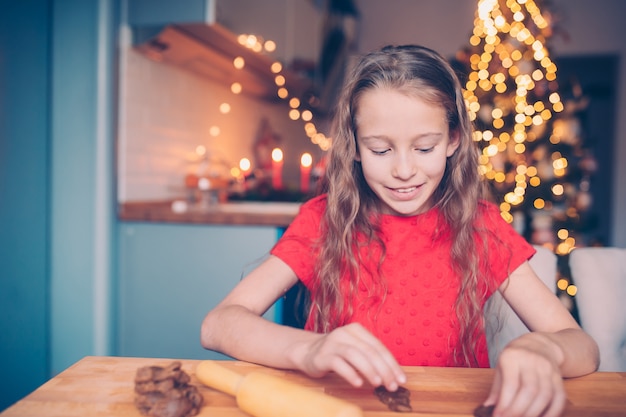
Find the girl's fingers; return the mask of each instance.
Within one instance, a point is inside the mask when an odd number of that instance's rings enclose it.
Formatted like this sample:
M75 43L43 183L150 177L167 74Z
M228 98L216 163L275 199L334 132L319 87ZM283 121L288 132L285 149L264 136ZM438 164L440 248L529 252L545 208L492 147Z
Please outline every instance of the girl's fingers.
M523 358L518 355L513 355L516 351L508 351L506 358L502 354L495 373L493 385L484 405L490 405L495 404L494 417L505 416L528 417L556 417L560 415L564 408L566 400L562 377L558 371L540 358Z
M363 379L360 375L351 364L348 363L340 357L336 357L333 361L331 367L336 373L353 386L357 388L363 386Z
M363 369L369 377L368 380L375 386L383 384L388 390L395 391L398 387L398 385L406 382L406 376L393 356L385 346L375 337L362 326L348 326L345 330L359 341L358 345L364 357L365 361L355 365L364 367Z
M511 369L508 367L499 364L496 370L496 378L499 378L499 383L496 394L494 416L498 416L510 408L520 388L519 373L517 369Z
M492 385L489 394L487 398L483 403L483 405L488 406L495 405L498 401L502 383L501 372L496 371Z

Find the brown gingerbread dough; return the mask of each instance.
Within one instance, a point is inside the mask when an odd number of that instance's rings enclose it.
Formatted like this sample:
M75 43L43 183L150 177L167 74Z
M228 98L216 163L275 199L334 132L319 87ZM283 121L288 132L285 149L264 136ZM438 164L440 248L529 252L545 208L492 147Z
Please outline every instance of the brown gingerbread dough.
M410 391L404 387L400 387L395 391L388 391L384 386L380 386L374 389L375 394L381 402L385 404L391 411L400 412L411 412L412 408L410 404Z
M477 417L491 417L493 413L495 406L493 405L488 406L480 405L474 411L474 416Z
M155 417L187 417L197 415L203 403L203 398L196 387L189 384L191 378L182 370L180 361L175 361L166 367L154 366L141 367L137 370L135 378L135 405L142 414Z

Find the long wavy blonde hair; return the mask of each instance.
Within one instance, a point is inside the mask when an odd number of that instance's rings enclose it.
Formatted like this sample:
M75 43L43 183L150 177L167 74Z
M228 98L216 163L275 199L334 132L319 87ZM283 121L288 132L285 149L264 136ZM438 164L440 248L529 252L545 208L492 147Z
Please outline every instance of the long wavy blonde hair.
M454 269L460 278L460 289L455 307L461 331L454 355L458 366L471 366L477 363L474 349L483 325L482 308L477 292L479 279L479 263L484 257L476 244L475 214L479 200L486 196L478 170L477 148L472 138L472 128L466 108L459 79L449 63L435 51L421 46L406 45L402 46L388 46L364 56L351 72L337 106L333 126L333 139L322 189L327 195L327 206L322 222L322 236L319 243L319 256L316 269L316 286L313 291L311 315L313 330L325 332L347 323L352 313L351 305L344 305L343 300L354 294L359 281L360 256L357 241L370 246L377 245L383 250L377 273L381 279L381 288L386 287L380 271L385 252L383 243L379 236L378 214L380 210L380 202L365 181L360 163L355 160L357 154L355 118L362 94L370 90L383 87L401 90L445 109L450 132L457 132L461 143L456 151L448 160L444 176L434 195L434 200L452 237L451 258ZM347 297L344 293L346 289L351 292Z

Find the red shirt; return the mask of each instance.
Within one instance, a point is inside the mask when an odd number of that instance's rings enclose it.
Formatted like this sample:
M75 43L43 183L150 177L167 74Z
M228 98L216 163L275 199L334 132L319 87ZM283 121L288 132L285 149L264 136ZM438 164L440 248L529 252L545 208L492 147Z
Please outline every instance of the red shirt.
M382 274L387 284L387 295L381 304L381 297L368 295L368 288L375 288L376 282L370 271L377 271L380 250L368 253L371 248L364 248L362 253L365 264L360 269L361 278L358 294L345 302L353 304L354 312L350 321L360 323L381 340L401 365L450 366L454 365L453 348L458 341L459 329L454 307L459 287L459 279L452 269L449 256L451 243L447 233L435 235L435 230L441 214L435 208L416 216L382 215L381 236L386 248L386 254L382 267ZM302 205L300 212L270 252L288 264L307 288L311 291L316 257L312 244L320 237L320 222L326 206L326 196L318 196ZM485 264L489 268L480 275L492 277L497 287L519 266L536 252L500 215L496 205L484 202L479 205L479 219L490 232L480 235L488 241L489 259ZM487 345L483 328L475 350L480 367L489 367ZM491 293L482 281L484 298L480 300L482 306ZM304 328L311 329L310 318Z

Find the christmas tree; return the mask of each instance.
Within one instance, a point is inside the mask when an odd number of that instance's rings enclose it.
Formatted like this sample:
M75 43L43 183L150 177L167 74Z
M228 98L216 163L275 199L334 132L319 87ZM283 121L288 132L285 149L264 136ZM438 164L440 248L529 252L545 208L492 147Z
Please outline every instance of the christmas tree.
M558 83L557 78L557 67L550 57L548 42L555 32L546 3L539 0L479 0L473 30L468 47L459 52L456 60L464 67L465 97L475 129L474 139L481 149L480 170L489 183L494 198L499 205L502 216L532 243L546 246L562 256L568 253L575 247L586 244L585 230L589 221L585 214L591 205L590 178L594 171L596 162L591 153L583 147L584 131L580 116L588 103L577 83Z

